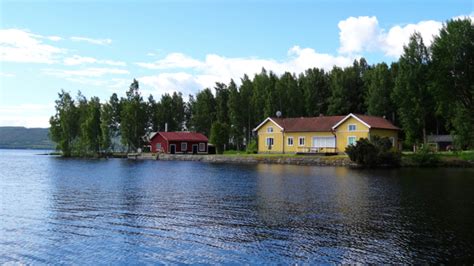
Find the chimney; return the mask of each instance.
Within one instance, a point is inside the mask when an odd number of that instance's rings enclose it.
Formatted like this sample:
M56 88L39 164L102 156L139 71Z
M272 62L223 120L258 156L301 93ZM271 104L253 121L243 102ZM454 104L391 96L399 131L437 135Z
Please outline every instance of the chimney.
M165 132L168 132L168 123L165 123Z

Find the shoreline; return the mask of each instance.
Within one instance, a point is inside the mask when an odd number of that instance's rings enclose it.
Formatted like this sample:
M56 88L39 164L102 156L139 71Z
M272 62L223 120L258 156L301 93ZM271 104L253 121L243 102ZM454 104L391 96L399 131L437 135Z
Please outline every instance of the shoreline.
M353 163L348 157L340 157L336 158L319 156L255 156L217 155L193 155L181 154L177 155L165 154L159 154L157 160L170 161L195 161L213 163L229 163L252 164L278 164L295 165L318 166L344 166L357 167L357 164Z

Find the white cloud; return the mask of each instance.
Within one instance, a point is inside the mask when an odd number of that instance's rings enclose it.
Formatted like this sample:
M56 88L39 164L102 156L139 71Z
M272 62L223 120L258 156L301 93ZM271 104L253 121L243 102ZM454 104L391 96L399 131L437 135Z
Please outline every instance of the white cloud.
M59 41L63 40L63 38L58 36L48 36L46 37L48 40L55 41Z
M20 104L22 105L10 106L0 106L0 126L14 126L37 127L49 127L49 119L52 114L54 114L54 104L48 104L44 105L40 104Z
M398 58L403 52L403 46L407 44L411 35L415 32L420 32L426 46L430 46L434 38L438 35L443 23L434 20L422 21L415 24L396 25L386 30L380 27L376 17L360 16L362 17L350 17L346 20L340 21L338 25L340 30L339 36L340 42L339 53L346 54L358 53L366 51L381 51L387 56Z
M407 44L411 35L415 32L419 32L423 39L423 41L426 46L430 46L435 36L438 36L439 32L442 27L442 23L437 21L430 20L428 21L422 21L416 24L408 24L404 26L395 26L389 29L387 33L383 33L380 35L381 39L381 48L386 56L399 57L403 52L403 46Z
M114 68L85 68L83 69L74 70L54 69L42 69L43 73L48 75L65 78L76 77L100 77L106 75L120 75L127 74L131 73L127 70Z
M317 53L314 49L295 46L288 50L287 57L284 61L279 61L272 59L250 58L231 58L209 53L204 60L199 60L184 54L176 53L170 54L163 59L150 63L137 63L139 66L150 69L167 69L167 70L180 68L187 71L173 72L165 72L150 76L145 76L138 78L141 84L153 88L158 94L169 93L176 91L180 91L184 94L192 93L200 89L214 86L216 82L228 82L233 78L238 84L245 73L250 77L259 72L264 68L277 74L282 74L286 71L294 73L299 73L314 67L330 70L335 65L343 67L352 64L354 57L350 56L333 56L329 54Z
M378 19L374 16L370 17L366 16L359 17L350 17L345 20L343 20L338 23L339 31L340 46L339 51L341 53L346 53L361 52L367 50L376 45L378 37L380 30L378 26Z
M86 42L91 44L102 45L108 45L112 43L112 40L110 39L97 39L85 37L74 36L70 38L72 41L81 42Z
M172 53L168 55L163 59L150 63L142 63L144 62L135 63L139 66L150 69L159 69L182 68L190 68L197 67L201 65L201 62L197 60L185 55L181 53Z
M42 42L42 37L31 33L27 31L18 29L4 29L0 31L0 62L41 63L50 64L56 62L58 55L65 53L65 49L60 48L49 45Z
M83 57L78 55L74 55L71 57L65 58L63 61L65 65L71 65L92 64L102 64L114 66L126 66L126 63L121 61L105 60L100 60L95 58L89 57Z

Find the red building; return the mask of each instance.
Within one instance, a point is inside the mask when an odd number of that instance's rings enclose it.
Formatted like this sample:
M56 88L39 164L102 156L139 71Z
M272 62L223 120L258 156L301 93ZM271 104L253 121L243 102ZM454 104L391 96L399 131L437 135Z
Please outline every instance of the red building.
M201 133L191 132L154 132L150 137L151 152L161 152L173 154L178 153L199 154L208 153L208 138Z

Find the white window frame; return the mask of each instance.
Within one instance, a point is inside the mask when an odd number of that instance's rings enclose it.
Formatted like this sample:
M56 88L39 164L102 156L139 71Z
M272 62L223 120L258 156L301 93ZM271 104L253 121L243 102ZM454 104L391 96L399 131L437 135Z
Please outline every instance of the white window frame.
M273 133L274 131L273 132L273 127L272 126L268 126L267 129L267 133Z
M156 143L155 147L156 149L156 151L161 151L162 150L162 146L161 143Z
M352 138L354 138L354 142L353 145L355 145L357 141L357 137L355 136L348 136L347 139L347 146L351 145L350 140Z
M349 124L348 127L348 131L353 132L353 131L357 131L357 125L355 124ZM355 127L353 128L355 129L351 130L351 126Z
M298 139L298 146L305 146L305 137L300 136ZM303 142L301 145L301 140L303 140Z
M290 146L294 146L294 137L288 137L287 140L287 145ZM290 141L291 139L291 143L290 145Z
M272 137L267 137L266 140L266 147L270 147L274 146L274 138ZM271 142L269 145L269 139L270 141L271 139L270 143Z
M179 151L183 152L187 152L188 145L187 144L189 143L185 142L181 142L181 150ZM185 148L183 150L183 144Z
M390 141L391 141L392 147L395 147L395 138L393 137L389 137Z
M205 143L199 143L199 151L204 152L206 151L206 147Z

